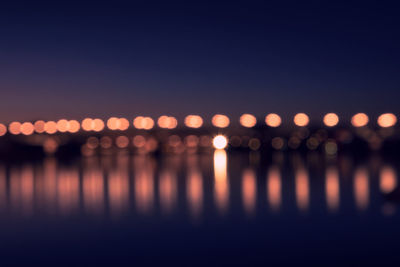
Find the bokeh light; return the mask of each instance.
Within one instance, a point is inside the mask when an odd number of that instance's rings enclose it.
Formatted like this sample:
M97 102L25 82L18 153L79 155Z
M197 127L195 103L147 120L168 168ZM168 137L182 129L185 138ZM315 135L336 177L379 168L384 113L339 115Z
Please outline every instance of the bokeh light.
M244 127L250 128L255 126L257 122L257 120L255 116L250 114L242 114L239 120L241 125Z
M4 124L0 123L0 136L4 136L7 132L7 128Z
M69 127L69 123L66 119L62 119L58 121L57 124L57 130L60 132L67 132Z
M379 126L384 128L391 127L395 125L397 121L397 119L395 115L391 113L386 113L379 116L377 122Z
M45 124L44 129L47 134L53 134L57 132L57 123L54 121L47 121Z
M21 133L25 135L29 135L33 134L34 130L34 128L33 124L29 122L26 122L21 125L21 130L20 128Z
M154 121L152 118L148 117L138 116L133 120L133 124L136 129L140 129L149 130L153 128L154 126Z
M304 113L297 113L294 117L294 123L298 126L303 127L308 125L309 123L309 119L308 115L307 115Z
M351 124L355 127L362 127L367 125L369 121L369 120L368 116L364 113L358 113L354 115L351 120Z
M173 129L177 127L178 123L176 118L171 116L169 116L163 115L159 117L157 123L160 128L169 129Z
M186 115L184 122L187 127L192 128L200 128L203 124L203 120L200 116L196 115L188 115L187 117Z
M280 126L282 122L281 117L277 114L273 113L269 113L265 118L265 121L268 126L272 127L276 127Z
M223 149L227 146L228 142L227 138L225 136L221 135L218 135L213 138L213 144L214 148L219 149Z
M14 135L17 135L21 133L21 124L22 123L14 121L16 122L11 122L9 125L9 132Z
M220 128L224 128L228 127L230 123L230 118L225 115L219 114L217 114L212 117L212 122L213 126Z
M339 118L337 114L333 113L329 113L324 116L323 121L326 126L331 127L336 126L339 122Z
M129 127L129 123L128 119L124 118L120 118L112 117L107 120L107 125L108 129L113 130L117 130L124 131L128 129Z
M68 132L73 133L75 133L79 131L80 129L80 123L76 120L71 120L67 123L69 124L68 131Z
M45 122L43 120L39 120L35 122L34 125L34 129L36 133L44 133L45 131Z

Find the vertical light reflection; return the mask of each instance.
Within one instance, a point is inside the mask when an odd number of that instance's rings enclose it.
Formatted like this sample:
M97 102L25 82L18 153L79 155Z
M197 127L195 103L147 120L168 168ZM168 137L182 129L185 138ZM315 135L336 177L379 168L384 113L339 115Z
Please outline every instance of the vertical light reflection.
M356 205L359 210L365 210L367 207L369 203L369 181L368 172L366 168L359 168L355 171L354 180L354 192Z
M160 174L159 181L159 189L160 203L161 207L164 212L171 212L176 204L177 198L177 178L175 174L170 170L165 170Z
M6 169L1 164L0 169L0 207L1 209L5 209L7 205L7 186L6 173Z
M198 160L197 156L191 155L188 161L188 170L186 187L186 191L189 207L192 215L195 217L199 216L201 212L203 203L203 179L198 167L197 160Z
M104 185L103 174L100 168L91 168L88 166L83 173L83 197L85 209L88 211L97 213L104 209Z
M33 207L33 192L34 179L33 170L31 166L25 166L21 169L12 169L10 172L10 199L13 207L20 210L23 214L31 214Z
M141 212L147 212L151 211L153 207L154 197L154 171L151 160L148 156L143 155L139 155L134 157L135 182L135 196L136 208Z
M338 210L339 205L340 197L339 176L337 168L336 168L331 167L327 169L326 174L325 188L326 194L326 200L328 209L333 212Z
M397 186L397 177L394 169L390 166L385 166L381 169L380 174L380 184L379 182L381 192L387 194L392 192Z
M40 181L37 185L37 192L44 209L48 212L49 211L55 211L56 205L55 207L56 202L57 192L57 163L55 158L46 158L43 165L43 175L42 179L37 179Z
M129 202L129 178L128 171L129 173L128 166L127 157L123 155L118 155L117 161L118 161L116 168L112 170L110 170L108 178L108 193L109 207L111 212L116 214L120 213L125 210L128 206Z
M296 200L299 210L304 211L308 209L309 205L309 179L307 171L303 168L300 168L296 170L295 177L295 182Z
M227 155L225 150L216 150L214 153L214 196L216 203L216 205L220 212L222 213L226 212L229 203L229 186L227 176Z
M249 214L250 214L254 213L256 201L256 176L254 170L249 169L245 169L242 175L242 196L243 204L245 211Z
M268 202L272 210L277 211L279 210L281 205L282 199L281 200L282 189L281 176L280 171L278 167L271 167L268 172L267 182Z
M70 213L79 207L79 174L77 170L73 169L64 169L59 171L57 182L57 190L58 206L61 212L62 213L66 214Z

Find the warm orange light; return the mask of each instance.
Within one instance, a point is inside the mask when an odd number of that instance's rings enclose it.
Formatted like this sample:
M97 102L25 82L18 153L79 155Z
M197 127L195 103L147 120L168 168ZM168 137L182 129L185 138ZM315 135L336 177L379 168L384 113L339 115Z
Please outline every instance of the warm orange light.
M254 171L250 169L245 169L242 175L242 195L243 205L246 212L250 214L254 212L256 201L257 186L256 181L256 175Z
M112 117L107 120L107 127L111 130L119 130L123 131L128 129L129 127L129 121L125 118L120 118Z
M240 124L245 127L250 128L255 126L257 122L257 121L256 117L250 114L242 114L240 118Z
M129 145L129 141L128 137L124 136L120 136L116 138L116 144L118 148L125 148Z
M138 148L140 148L144 146L145 146L146 142L145 136L144 138L142 135L138 135L133 138L133 145Z
M187 127L192 128L200 128L203 124L203 120L200 116L196 115L188 115L187 117L186 115L184 122Z
M397 119L395 115L391 113L386 113L379 116L377 121L379 126L384 128L391 127L395 125L397 121Z
M332 127L337 125L339 121L339 117L334 113L329 113L325 115L323 119L324 124L329 127Z
M20 129L22 134L26 135L30 135L33 134L34 130L34 128L33 124L29 122L26 122L22 124Z
M39 120L35 122L34 125L34 129L36 133L43 133L45 130L45 122L43 120Z
M19 122L11 122L9 125L9 132L14 135L17 135L21 133L21 123Z
M154 127L154 121L152 118L148 117L139 116L135 118L133 122L134 127L138 129L150 130L151 129Z
M174 117L164 115L159 117L157 123L160 128L172 129L176 128L178 123L176 118Z
M49 121L45 123L44 129L47 134L53 134L57 132L57 123L53 121Z
M304 127L302 126L307 126L309 122L309 116L304 113L297 113L294 117L294 122L297 126Z
M265 121L268 126L272 127L276 127L280 126L282 121L280 116L279 115L274 113L270 113L265 117Z
M58 121L57 124L57 130L60 132L67 132L69 127L69 123L66 119L62 119Z
M224 149L227 145L228 142L226 137L222 135L218 135L216 136L215 136L213 140L213 144L214 148L219 149Z
M7 132L7 128L4 124L0 123L0 136L4 136Z
M129 123L128 119L124 118L121 118L117 121L119 122L118 129L122 131L124 131L128 129L129 127Z
M354 115L351 120L351 124L355 127L362 127L368 124L369 120L368 116L364 113L358 113Z
M82 122L82 124L81 125L83 130L86 131L91 131L92 129L92 127L93 119L89 118L85 118Z
M229 118L225 115L219 114L217 114L213 116L212 120L212 124L216 127L221 128L225 128L229 126L230 122Z
M393 168L388 166L384 166L386 167L383 167L380 173L380 189L383 193L387 194L392 192L397 186L397 177L395 172Z
M103 120L97 118L92 121L92 129L97 132L99 132L103 130L105 126L104 122L103 121Z
M79 131L80 129L80 123L78 121L74 120L70 120L68 123L69 127L68 128L68 132L73 133L75 133Z

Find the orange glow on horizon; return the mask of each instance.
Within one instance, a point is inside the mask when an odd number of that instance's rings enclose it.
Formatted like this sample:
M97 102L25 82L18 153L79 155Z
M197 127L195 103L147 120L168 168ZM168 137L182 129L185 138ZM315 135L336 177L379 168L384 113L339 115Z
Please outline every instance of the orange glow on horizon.
M243 114L242 116L241 114L240 120L239 118L240 124L244 127L251 128L255 126L257 122L257 120L255 116L250 114Z
M268 126L273 127L277 127L281 125L282 121L281 117L277 114L273 113L270 113L265 117L265 121Z
M190 128L200 128L203 124L203 119L198 115L189 115L185 117L184 122L185 125Z
M225 128L229 126L230 122L230 120L228 116L220 114L217 114L213 116L212 120L212 124L216 127L221 128Z
M309 123L309 119L308 115L307 115L304 113L298 113L294 116L294 120L293 120L296 125L302 127L307 126Z
M364 113L358 113L354 115L351 120L351 124L355 127L362 127L367 125L369 121L369 120L368 116Z
M397 117L394 114L390 113L384 113L379 116L377 122L379 126L384 128L391 127L395 125L397 121Z
M324 124L329 127L333 127L337 125L339 122L339 118L337 114L333 113L329 113L325 115L323 119Z

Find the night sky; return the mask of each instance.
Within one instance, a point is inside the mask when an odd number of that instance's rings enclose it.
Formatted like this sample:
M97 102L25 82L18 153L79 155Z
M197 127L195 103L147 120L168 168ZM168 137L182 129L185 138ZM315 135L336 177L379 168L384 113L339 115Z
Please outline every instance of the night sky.
M179 2L165 1L88 2L58 1L47 2L31 1L7 1L0 4L0 121L21 120L96 117L148 115L155 116L166 113L180 117L190 113L205 115L223 113L234 116L248 111L260 117L271 111L287 116L297 112L306 112L315 117L330 111L346 116L361 111L373 114L390 111L398 114L400 110L400 9L394 2L376 1L237 1L183 1Z

